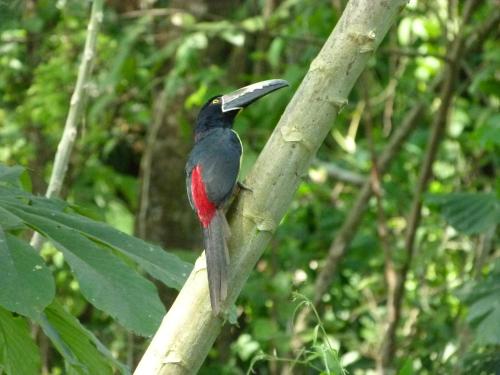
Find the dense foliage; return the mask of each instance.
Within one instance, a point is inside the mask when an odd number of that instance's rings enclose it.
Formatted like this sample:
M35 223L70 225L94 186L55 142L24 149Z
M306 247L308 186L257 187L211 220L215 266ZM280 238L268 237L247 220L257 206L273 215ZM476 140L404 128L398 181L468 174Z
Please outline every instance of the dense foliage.
M346 1L127 0L106 2L86 105L61 199L42 199L68 110L87 31L90 1L20 0L0 4L0 374L103 374L133 370L148 344L144 337L153 334L200 251L197 223L180 219L189 210L184 193L163 198L183 204L166 208L165 220L182 221L189 230L172 234L163 220L143 221L162 209L145 207L145 201L156 202L154 192L173 184L183 192L182 167L164 167L173 159L185 160L191 141L191 125L198 109L208 97L266 78L285 78L293 89L267 98L238 115L236 128L245 148L241 178L248 172L296 88L341 14ZM500 130L498 5L495 1L411 0L373 58L342 110L271 243L247 283L233 312L238 324L226 326L200 373L303 373L362 374L393 367L399 374L430 373L496 374L500 372L500 268L497 226L500 220ZM429 184L424 184L421 214L409 252L407 233L411 230L410 213L433 127L443 106L445 130L438 135L439 147ZM326 260L332 243L352 217L365 182L372 182L374 194L362 209L363 220L351 229L354 236L331 271L333 282L319 286L318 275L329 270ZM408 138L384 172L373 166L386 149L392 136L418 105L423 107ZM446 94L453 98L447 106L441 85L451 65L457 74ZM48 239L38 254L28 243L33 229ZM392 276L404 285L401 304L391 304L395 299ZM463 38L463 54L454 61L452 48L457 38ZM296 317L302 313L306 325L298 330ZM388 340L396 350L383 352L383 343ZM386 334L391 322L396 324L396 336ZM472 14L463 24L465 10L472 3ZM168 233L164 238L147 234L157 231ZM165 180L148 178L156 170ZM168 152L154 152L169 143ZM142 236L154 245L129 235Z

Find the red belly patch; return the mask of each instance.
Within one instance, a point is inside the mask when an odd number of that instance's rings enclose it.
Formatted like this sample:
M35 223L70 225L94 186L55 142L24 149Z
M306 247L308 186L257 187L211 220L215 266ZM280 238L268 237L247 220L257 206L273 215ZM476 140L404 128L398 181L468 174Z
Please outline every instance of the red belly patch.
M191 192L195 208L200 221L205 229L207 228L216 212L216 207L214 203L209 200L206 191L205 185L202 179L202 169L200 165L196 165L192 171L191 180Z

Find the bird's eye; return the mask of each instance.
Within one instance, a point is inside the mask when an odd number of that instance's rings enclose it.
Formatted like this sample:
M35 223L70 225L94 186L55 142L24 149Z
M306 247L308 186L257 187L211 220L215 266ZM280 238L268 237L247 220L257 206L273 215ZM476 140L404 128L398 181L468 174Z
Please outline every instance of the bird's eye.
M212 104L219 104L220 103L220 99L214 99L212 102Z

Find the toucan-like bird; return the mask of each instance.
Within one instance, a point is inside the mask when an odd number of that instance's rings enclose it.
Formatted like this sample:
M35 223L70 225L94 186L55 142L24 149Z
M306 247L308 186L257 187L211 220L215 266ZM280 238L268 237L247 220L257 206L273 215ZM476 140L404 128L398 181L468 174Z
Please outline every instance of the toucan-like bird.
M235 117L242 109L264 96L288 85L287 81L279 79L273 79L252 84L225 95L220 95L213 97L207 101L198 114L194 136L195 144L188 158L186 166L186 184L189 201L202 226L211 304L213 313L217 315L221 310L221 305L227 296L227 284L229 257L226 240L229 235L229 230L224 211L225 205L229 200L237 183L242 153L242 144L236 132L232 129Z

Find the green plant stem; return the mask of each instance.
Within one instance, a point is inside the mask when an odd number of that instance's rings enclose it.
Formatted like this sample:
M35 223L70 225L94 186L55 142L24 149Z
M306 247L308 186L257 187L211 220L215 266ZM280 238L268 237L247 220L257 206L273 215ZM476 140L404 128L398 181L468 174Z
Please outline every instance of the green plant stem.
M286 211L300 182L316 152L329 132L338 112L347 101L348 94L371 56L406 3L402 0L361 0L349 2L342 16L317 57L311 64L309 71L288 106L246 181L251 190L242 192L235 203L230 218L232 236L229 246L231 250L231 260L230 289L226 307L234 303L255 264L261 255ZM204 269L204 257L201 257L162 323L134 374L193 374L200 368L223 323L221 318L214 316L210 308L206 273Z
M78 73L77 81L70 101L70 105L62 136L59 142L49 183L45 195L48 198L56 197L60 194L68 167L71 155L76 138L79 123L83 113L84 105L87 94L87 88L95 55L98 31L103 18L103 0L93 0L90 18L87 30L86 40ZM42 237L36 232L31 239L31 244L35 249L39 249L43 242Z

